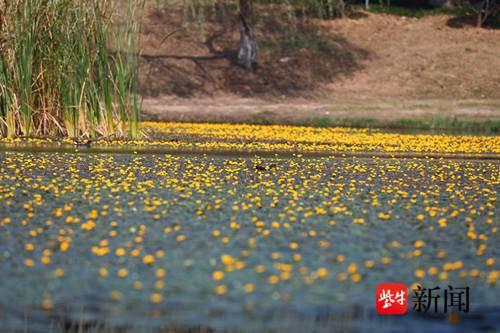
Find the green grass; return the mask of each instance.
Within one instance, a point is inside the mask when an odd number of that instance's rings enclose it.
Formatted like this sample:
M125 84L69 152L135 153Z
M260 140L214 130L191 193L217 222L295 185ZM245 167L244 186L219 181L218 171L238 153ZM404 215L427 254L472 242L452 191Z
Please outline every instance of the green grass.
M496 134L500 133L500 120L483 121L461 120L455 118L445 117L437 117L417 119L380 120L372 118L354 118L318 117L306 119L301 122L306 125L321 127L329 127L338 126L360 128L373 128L386 129L409 130L437 131L460 132L465 132L487 134Z
M144 0L128 0L128 14L125 24L114 25L112 19L116 11L115 5L123 5L127 3L113 3L109 0L21 0L14 2L0 2L0 10L4 13L0 26L0 125L0 136L65 136L74 137L125 136L138 137L139 107L137 97L137 76L138 60L137 39Z
M447 8L430 8L412 7L408 7L393 5L390 6L377 4L370 4L368 11L374 13L383 13L398 16L414 17L418 18L435 15L443 14L460 16L473 14L474 13L472 9L467 7ZM364 6L357 6L356 8L360 9L364 9Z

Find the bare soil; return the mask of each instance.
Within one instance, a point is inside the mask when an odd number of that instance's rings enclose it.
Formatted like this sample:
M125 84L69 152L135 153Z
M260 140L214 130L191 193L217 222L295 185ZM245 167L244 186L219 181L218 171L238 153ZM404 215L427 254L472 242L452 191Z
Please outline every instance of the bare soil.
M411 119L437 116L483 121L500 119L500 30L491 28L478 29L473 26L474 18L461 18L445 15L430 16L417 19L359 11L349 19L319 20L298 18L295 24L290 23L286 11L271 5L260 8L257 26L259 45L259 69L250 73L235 64L239 36L238 23L232 8L219 8L215 13L207 16L202 28L183 22L182 7L173 5L163 9L148 7L141 37L142 53L140 75L140 92L143 97L143 113L146 118L169 120L246 122L265 117L274 121L320 117L350 117L373 118L380 120Z

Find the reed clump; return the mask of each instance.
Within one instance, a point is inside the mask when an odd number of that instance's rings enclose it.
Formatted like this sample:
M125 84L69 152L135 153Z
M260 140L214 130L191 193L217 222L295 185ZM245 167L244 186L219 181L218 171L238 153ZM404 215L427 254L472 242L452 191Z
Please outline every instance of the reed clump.
M124 22L117 25L114 21L117 5L109 0L22 0L14 1L0 0L0 136L56 136L79 137L137 137L139 133L139 101L137 95L137 80L138 58L137 40L144 0L123 0L118 4L128 8Z

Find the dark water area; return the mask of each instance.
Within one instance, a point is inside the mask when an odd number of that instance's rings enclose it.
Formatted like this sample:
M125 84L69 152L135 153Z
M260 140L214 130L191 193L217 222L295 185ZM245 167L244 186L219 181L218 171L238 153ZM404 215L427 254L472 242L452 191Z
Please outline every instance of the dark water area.
M284 159L295 158L323 158L327 157L334 158L360 158L433 159L491 161L500 161L500 155L496 153L460 153L414 152L396 151L392 152L384 151L328 151L274 150L246 150L224 149L207 149L196 147L190 148L186 147L182 148L156 145L135 145L131 144L119 145L111 145L101 144L88 147L76 147L72 144L60 143L27 143L0 143L0 152L41 153L96 154L157 155L167 155L183 157L192 157L196 156L228 158L251 158L255 157Z
M171 154L153 151L144 154L106 153L91 150L78 154L68 151L0 151L0 332L438 332L497 332L500 328L498 273L500 258L498 208L500 169L496 160L388 158L269 156L239 156L219 154ZM410 307L407 314L399 316L381 316L375 312L375 288L381 282L402 282L411 289L416 283L427 288L470 287L469 313L455 311L419 314Z

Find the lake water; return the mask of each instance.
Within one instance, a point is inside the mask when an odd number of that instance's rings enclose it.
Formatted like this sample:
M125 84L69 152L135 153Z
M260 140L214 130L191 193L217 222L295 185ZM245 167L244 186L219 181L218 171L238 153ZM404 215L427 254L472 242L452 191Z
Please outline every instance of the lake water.
M60 332L74 326L75 331L171 332L166 328L181 332L233 331L244 332L314 332L414 331L449 332L498 331L500 326L499 292L497 279L500 257L498 227L499 160L488 160L357 157L238 156L233 154L170 154L144 151L140 154L84 151L43 151L1 151L0 159L0 327L3 332ZM409 286L470 288L470 311L450 318L445 312L418 314L411 307L405 316L378 316L375 311L375 287L382 282L400 282Z

